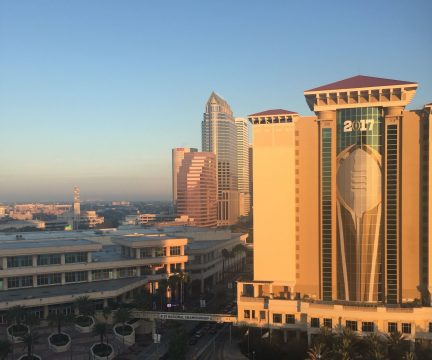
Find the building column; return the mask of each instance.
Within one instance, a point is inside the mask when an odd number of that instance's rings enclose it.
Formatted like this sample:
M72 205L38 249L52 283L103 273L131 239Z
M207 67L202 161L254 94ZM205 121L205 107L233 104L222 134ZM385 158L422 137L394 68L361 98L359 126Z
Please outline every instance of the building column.
M92 271L90 270L86 271L88 272L87 279L88 282L92 282L93 280L92 275Z
M65 273L62 273L61 276L61 284L64 285L65 283Z
M105 298L103 300L103 307L106 308L108 307L108 300L109 299Z
M46 319L48 318L49 314L49 309L48 305L45 305L43 308L43 318Z
M92 256L91 252L87 252L87 262L90 263L92 262Z
M3 257L2 260L2 266L3 270L7 269L8 268L7 265L7 257Z
M135 256L136 254L136 259L140 259L141 258L140 253L140 249L136 249L136 252Z
M32 275L32 285L33 287L37 287L37 275Z
M37 255L32 255L32 265L33 267L37 267Z
M61 254L61 265L64 265L65 263L65 254L63 254L65 253Z

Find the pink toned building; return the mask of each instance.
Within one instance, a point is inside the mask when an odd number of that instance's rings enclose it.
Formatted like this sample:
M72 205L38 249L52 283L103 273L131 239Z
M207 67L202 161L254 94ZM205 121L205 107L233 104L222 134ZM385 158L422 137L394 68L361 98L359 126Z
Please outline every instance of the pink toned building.
M217 170L216 154L208 152L190 152L184 154L184 158L180 167L178 175L177 192L177 215L187 215L194 226L205 227L217 227L217 180L216 175Z

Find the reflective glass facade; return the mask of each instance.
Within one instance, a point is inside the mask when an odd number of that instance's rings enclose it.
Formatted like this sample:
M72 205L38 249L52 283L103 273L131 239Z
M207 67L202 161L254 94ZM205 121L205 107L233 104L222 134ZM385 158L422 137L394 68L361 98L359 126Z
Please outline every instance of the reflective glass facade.
M332 203L332 186L331 182L332 174L332 128L323 128L321 136L321 203L321 222L322 254L322 294L323 300L332 300Z
M380 299L380 285L382 278L382 253L383 249L382 222L382 177L383 119L381 107L364 107L358 108L337 110L336 157L336 182L337 196L336 207L337 229L337 290L338 298L344 300L374 302Z

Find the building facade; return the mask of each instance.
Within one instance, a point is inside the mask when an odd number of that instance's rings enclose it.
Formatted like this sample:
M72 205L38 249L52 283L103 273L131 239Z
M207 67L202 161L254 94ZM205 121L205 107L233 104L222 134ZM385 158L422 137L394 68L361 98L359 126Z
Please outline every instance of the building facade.
M174 209L176 209L177 199L177 186L179 169L180 169L185 154L191 152L196 152L199 150L195 148L181 147L183 148L176 148L172 149L172 192Z
M250 176L249 163L249 123L247 119L241 118L235 118L235 122L237 134L237 177L238 181L239 203L239 216L247 216L250 211L250 191L249 180Z
M253 125L254 239L254 280L240 282L238 295L240 323L286 329L301 329L313 335L322 324L338 330L345 326L364 333L375 331L383 332L402 331L411 338L432 339L432 312L430 296L431 262L429 197L430 179L429 153L431 110L430 104L419 110L406 111L405 107L415 95L418 83L362 76L357 76L305 91L306 101L317 117L306 117L285 110L272 110L248 116Z
M217 226L217 194L216 171L217 166L215 154L210 152L191 152L185 154L178 173L177 196L177 214L181 216L187 216L194 226L203 227L213 227Z
M202 123L202 150L206 152L212 152L216 155L217 161L217 180L218 202L217 208L218 226L224 226L231 225L237 222L239 214L238 194L237 151L237 133L236 126L232 111L228 103L218 95L213 92L208 100Z

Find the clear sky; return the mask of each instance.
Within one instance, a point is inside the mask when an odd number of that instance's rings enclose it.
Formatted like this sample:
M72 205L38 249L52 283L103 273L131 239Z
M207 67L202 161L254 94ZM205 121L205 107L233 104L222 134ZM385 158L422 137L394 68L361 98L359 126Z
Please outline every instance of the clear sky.
M329 1L181 0L175 1L111 0L0 0L0 201L46 201L72 199L72 186L80 185L83 199L119 199L140 200L169 199L171 195L171 147L201 146L200 126L205 103L213 89L229 102L237 117L271 108L283 108L310 115L303 96L303 90L359 74L419 82L419 89L410 108L415 108L432 101L432 0Z

